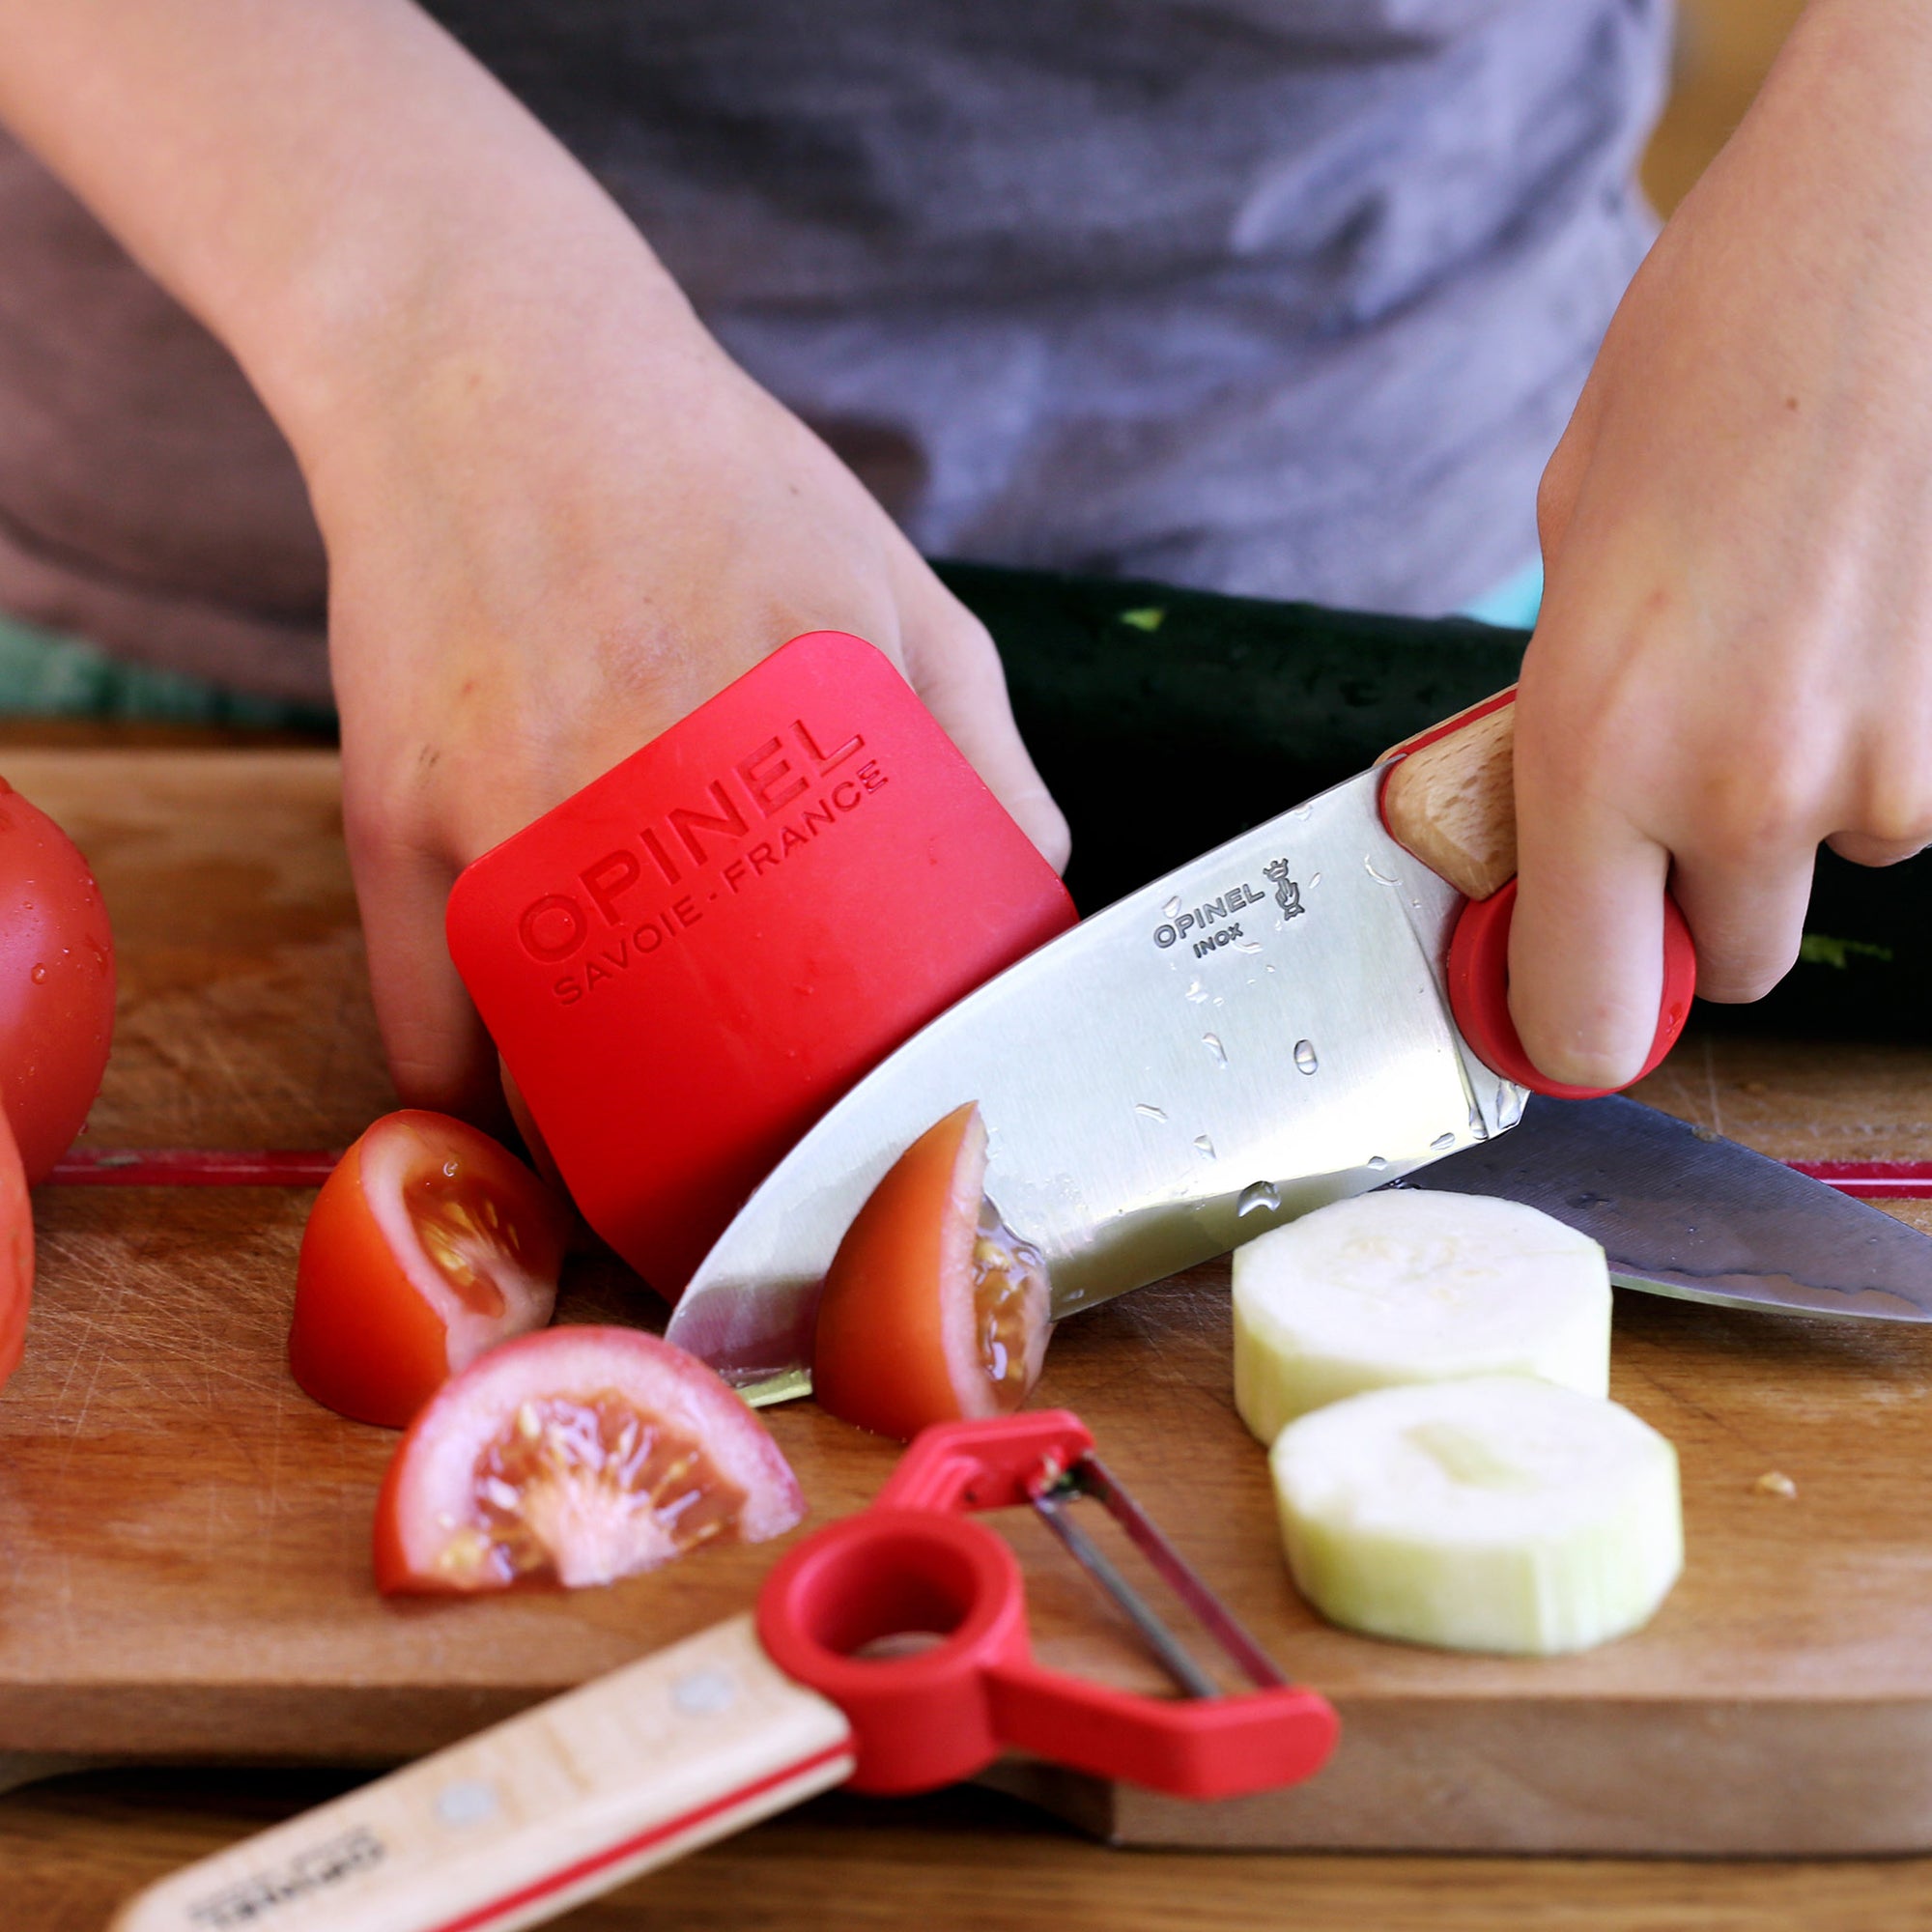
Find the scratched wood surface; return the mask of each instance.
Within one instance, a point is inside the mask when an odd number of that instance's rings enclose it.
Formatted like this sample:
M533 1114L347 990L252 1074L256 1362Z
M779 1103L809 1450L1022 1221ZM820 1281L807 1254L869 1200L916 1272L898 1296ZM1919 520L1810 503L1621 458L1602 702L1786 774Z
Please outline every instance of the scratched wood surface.
M1294 1676L1323 1687L1344 1711L1346 1743L1328 1772L1299 1792L1203 1808L1015 1772L1009 1782L1096 1830L1138 1842L1456 1849L1816 1853L1932 1847L1931 1335L1753 1317L1627 1295L1619 1308L1613 1391L1680 1445L1690 1553L1687 1576L1649 1631L1584 1658L1539 1662L1457 1658L1373 1642L1325 1628L1299 1604L1278 1559L1263 1457L1231 1413L1225 1266L1208 1266L1065 1325L1038 1398L1081 1410L1115 1464ZM292 1386L280 1358L306 1194L298 1190L43 1189L36 1202L42 1270L26 1362L0 1402L0 1755L372 1763L411 1755L745 1606L774 1552L725 1548L608 1590L449 1604L384 1604L368 1580L369 1510L394 1437L323 1412ZM120 938L124 994L115 1055L90 1131L99 1145L339 1146L386 1104L327 753L11 753L7 776L71 828L95 862ZM1693 1038L1650 1085L1649 1098L1784 1156L1932 1155L1932 1054ZM865 1503L895 1454L803 1404L771 1417L820 1521ZM1043 1651L1126 1683L1150 1680L1082 1585L1023 1537ZM563 1319L656 1320L655 1306L614 1266L581 1264L565 1288ZM1797 1483L1788 1499L1756 1487L1775 1468Z

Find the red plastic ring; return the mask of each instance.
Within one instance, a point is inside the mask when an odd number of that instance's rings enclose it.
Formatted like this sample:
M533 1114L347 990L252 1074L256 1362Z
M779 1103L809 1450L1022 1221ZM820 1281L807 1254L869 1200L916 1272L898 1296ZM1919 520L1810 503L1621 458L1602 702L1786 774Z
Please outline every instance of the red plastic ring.
M760 1643L782 1671L832 1699L852 1724L855 1747L853 1788L879 1794L926 1790L969 1776L992 1761L1002 1747L987 1691L988 1668L1028 1658L1023 1586L1018 1565L1008 1546L993 1532L962 1517L876 1506L830 1525L795 1548L770 1573L757 1600L756 1622ZM908 1633L923 1633L935 1639L926 1647L900 1655L866 1656L868 1645Z
M1513 878L1491 897L1467 902L1460 916L1449 949L1447 977L1451 1010L1465 1041L1485 1065L1503 1077L1542 1094L1564 1099L1593 1098L1617 1090L1565 1085L1544 1076L1525 1053L1509 1009L1509 941L1518 884ZM1663 985L1657 1029L1638 1080L1653 1071L1674 1046L1688 1020L1696 979L1695 950L1690 930L1673 897L1664 895Z

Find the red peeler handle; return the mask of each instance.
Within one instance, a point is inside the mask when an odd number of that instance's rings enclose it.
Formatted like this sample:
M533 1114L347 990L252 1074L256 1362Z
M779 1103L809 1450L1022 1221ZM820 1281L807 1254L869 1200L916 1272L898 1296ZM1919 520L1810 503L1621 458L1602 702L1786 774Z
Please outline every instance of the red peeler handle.
M970 1776L1013 1747L1074 1769L1199 1799L1234 1795L1293 1783L1318 1770L1334 1747L1336 1716L1319 1693L1288 1686L1181 1702L1136 1695L1038 1665L1031 1656L1021 1572L1003 1540L958 1513L1021 1503L1088 1454L1092 1436L1071 1414L1047 1412L935 1427L921 1435L875 1507L827 1527L795 1548L772 1571L756 1606L758 1637L779 1667L838 1704L851 1723L857 1749L854 1788L883 1793L923 1789ZM908 1652L907 1632L930 1639Z
M1597 1097L1608 1091L1555 1083L1538 1070L1522 1047L1508 1008L1508 944L1516 897L1516 836L1513 788L1514 686L1395 748L1381 760L1392 767L1381 793L1381 814L1388 833L1468 898L1452 937L1447 965L1449 996L1456 1023L1471 1049L1493 1071L1537 1093L1562 1098ZM1695 949L1680 908L1664 895L1663 985L1656 1033L1638 1079L1654 1070L1677 1041L1689 1015L1696 976Z

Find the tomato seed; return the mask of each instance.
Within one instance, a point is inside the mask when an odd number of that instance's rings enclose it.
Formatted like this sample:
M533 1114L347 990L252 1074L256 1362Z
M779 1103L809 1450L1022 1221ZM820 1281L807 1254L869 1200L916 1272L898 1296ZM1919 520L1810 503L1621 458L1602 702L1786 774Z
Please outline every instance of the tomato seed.
M1045 1319L1048 1288L1044 1261L1038 1249L1021 1238L1002 1221L991 1200L983 1202L973 1250L973 1292L981 1362L1005 1407L1016 1407L1026 1393L1028 1331Z
M569 1585L604 1581L647 1570L735 1529L746 1497L719 1474L698 1446L633 1408L621 1395L608 1389L591 1396L545 1396L521 1403L508 1426L479 1456L474 1472L475 1521L453 1534L438 1564L450 1575L488 1576L501 1582L551 1576Z

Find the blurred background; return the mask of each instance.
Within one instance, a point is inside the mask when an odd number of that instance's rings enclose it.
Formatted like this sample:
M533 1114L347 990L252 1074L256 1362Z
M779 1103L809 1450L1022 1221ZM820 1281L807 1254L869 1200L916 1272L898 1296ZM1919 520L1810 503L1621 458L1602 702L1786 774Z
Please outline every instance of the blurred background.
M0 743L227 743L328 742L334 724L329 715L214 690L171 672L116 663L87 644L12 623L0 614ZM1660 211L1668 214L1735 128L1802 8L1804 0L1681 0L1673 95L1648 152L1642 172L1645 188Z
M1681 0L1672 99L1652 141L1642 171L1644 185L1654 205L1666 215L1677 204L1741 119L1790 27L1802 12L1804 0Z

